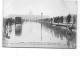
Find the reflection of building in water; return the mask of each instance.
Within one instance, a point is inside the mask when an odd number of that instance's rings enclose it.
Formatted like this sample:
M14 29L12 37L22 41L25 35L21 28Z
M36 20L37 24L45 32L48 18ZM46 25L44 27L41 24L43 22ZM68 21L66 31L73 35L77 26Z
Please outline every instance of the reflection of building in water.
M22 29L22 25L21 24L17 24L15 27L15 35L21 36Z

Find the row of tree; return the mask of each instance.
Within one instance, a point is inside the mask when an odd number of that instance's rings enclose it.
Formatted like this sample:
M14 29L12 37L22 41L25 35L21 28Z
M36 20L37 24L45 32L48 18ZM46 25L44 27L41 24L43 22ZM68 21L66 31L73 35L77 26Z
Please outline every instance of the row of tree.
M57 16L59 17L54 17L54 22L57 23L63 23L64 22L63 19L64 21L64 16ZM71 21L71 15L69 15L71 14L67 15L66 19L66 23L70 23Z
M64 19L67 24L68 24L72 22L75 24L77 20L77 15L72 15L70 14L66 16L59 16L51 18L42 19L42 22L50 23L54 23L52 22L57 23L64 23ZM72 19L73 19L73 20L72 21Z

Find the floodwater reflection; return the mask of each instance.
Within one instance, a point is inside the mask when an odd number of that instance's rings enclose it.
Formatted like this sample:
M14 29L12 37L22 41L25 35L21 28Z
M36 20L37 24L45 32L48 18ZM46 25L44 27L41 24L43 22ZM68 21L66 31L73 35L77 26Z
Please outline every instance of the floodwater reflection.
M22 25L21 24L17 24L16 26L15 24L15 35L17 36L21 36L22 30Z
M68 47L69 48L76 48L76 32L72 32L74 33L72 35L68 35L67 32L67 30L66 29L62 29L61 26L48 26L47 24L43 24L43 28L47 31L49 31L47 32L52 34L50 35L56 35L54 36L56 37L52 36L54 37L52 38L60 38L62 41L64 37L67 41L66 43Z
M16 25L12 25L11 30L10 28L11 31L7 33L11 33L10 36L11 38L8 40L11 42L50 42L57 43L61 44L56 46L55 44L53 47L58 48L76 48L76 35L75 31L72 35L68 35L67 32L66 34L67 30L63 29L59 26L53 26L46 24L42 24L42 33L41 30L41 23L31 22L25 22L21 25L19 24L15 26ZM41 33L42 35L42 40L41 37Z

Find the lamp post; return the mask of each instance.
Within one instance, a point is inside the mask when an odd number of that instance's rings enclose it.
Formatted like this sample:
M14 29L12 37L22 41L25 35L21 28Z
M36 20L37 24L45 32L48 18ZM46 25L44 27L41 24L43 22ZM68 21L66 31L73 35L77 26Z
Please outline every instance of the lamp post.
M41 42L42 40L42 19L43 13L41 13Z

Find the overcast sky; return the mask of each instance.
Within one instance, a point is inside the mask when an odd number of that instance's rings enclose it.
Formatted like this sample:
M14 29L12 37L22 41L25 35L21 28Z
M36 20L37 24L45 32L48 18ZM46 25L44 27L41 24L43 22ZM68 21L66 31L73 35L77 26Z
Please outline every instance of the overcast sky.
M70 13L72 14L76 14L77 12L77 4L76 0L4 0L4 8L3 6L4 10L4 17L10 15L14 14L17 15L28 15L30 10L31 9L34 15L40 15L41 13L41 12L45 15L49 15L50 17L57 16L66 15Z

